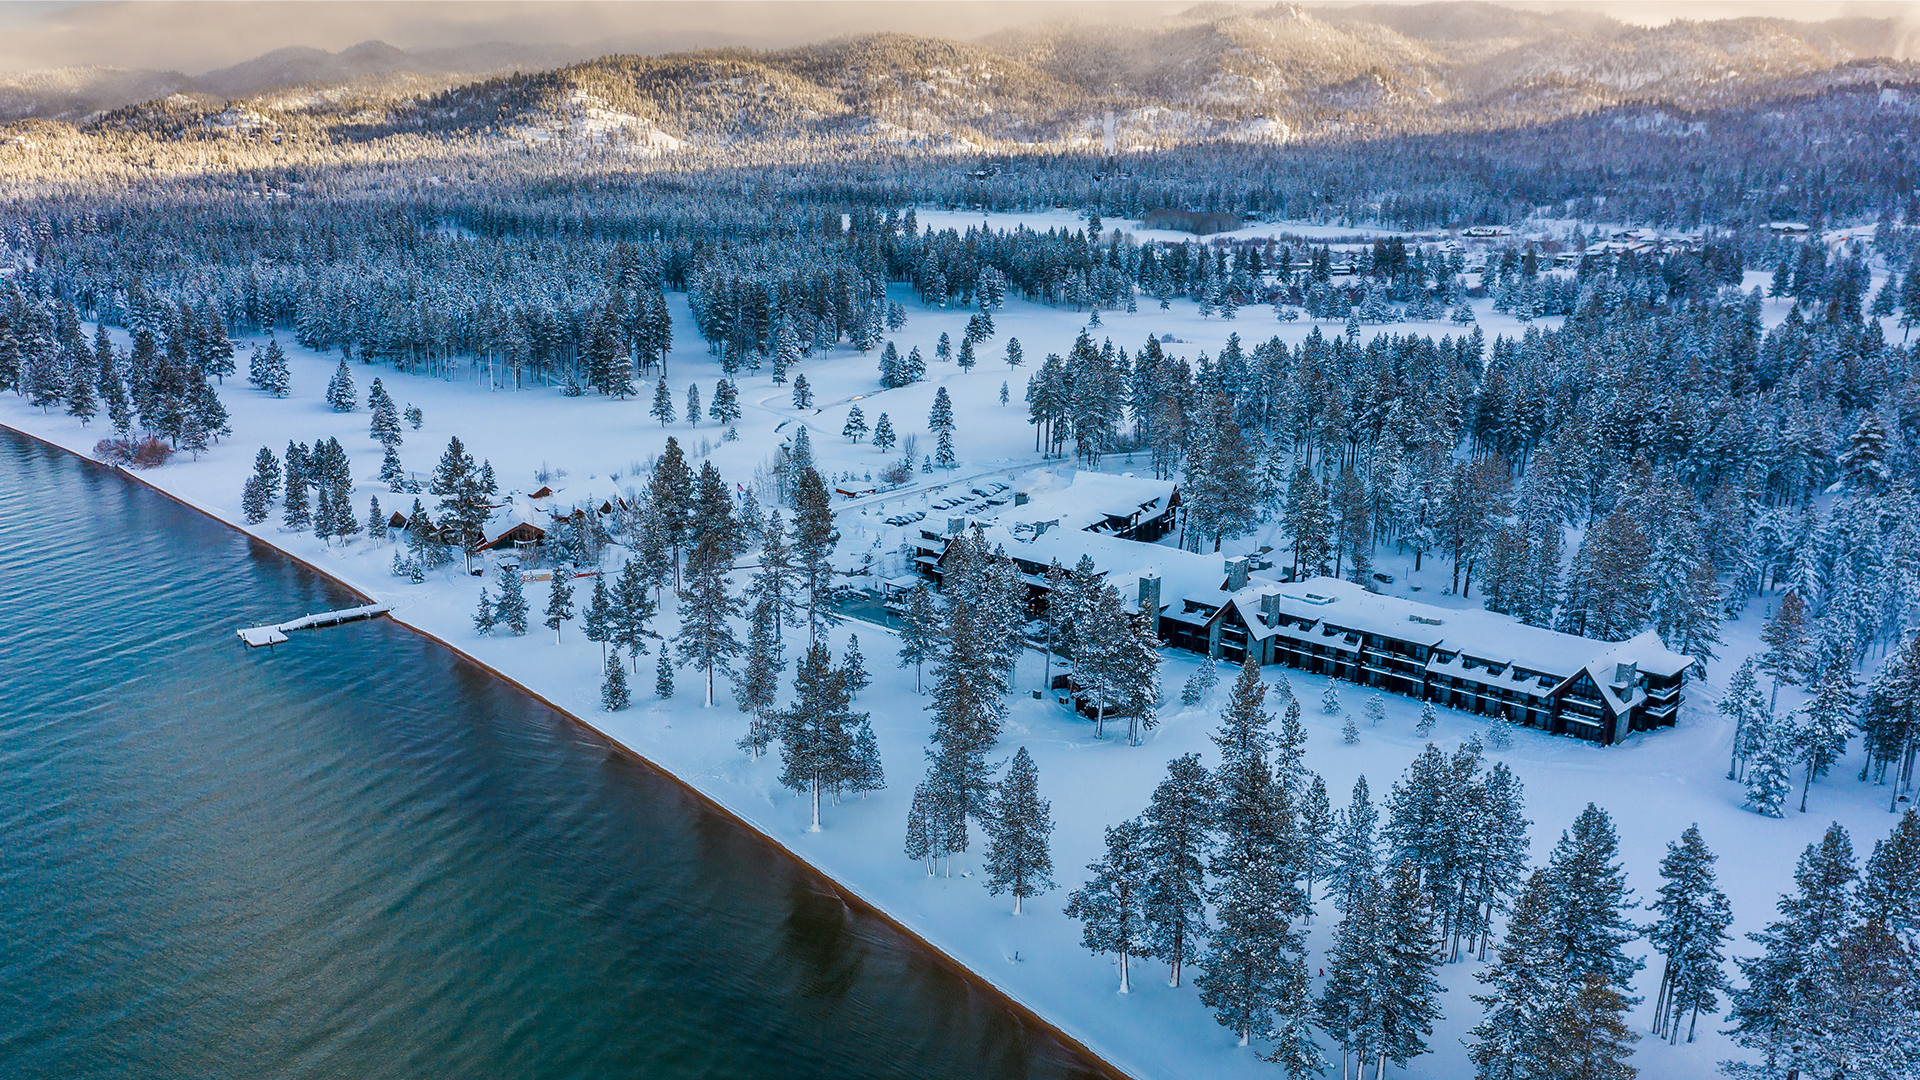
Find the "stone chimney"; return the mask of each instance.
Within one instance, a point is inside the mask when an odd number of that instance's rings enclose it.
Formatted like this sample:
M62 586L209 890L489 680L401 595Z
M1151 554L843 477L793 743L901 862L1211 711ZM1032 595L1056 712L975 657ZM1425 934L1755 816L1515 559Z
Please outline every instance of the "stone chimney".
M1623 689L1631 689L1637 681L1637 662L1617 662L1615 676L1613 682L1615 687Z
M966 526L966 517L949 517L946 531L948 536L957 537L964 533Z
M1225 588L1227 592L1236 592L1246 587L1248 583L1248 569L1247 560L1242 556L1232 556L1225 560L1226 583Z
M1029 501L1029 495L1025 492L1016 492L1014 495L1013 506L1020 506L1026 505Z
M1151 614L1156 620L1161 604L1161 578L1154 574L1144 574L1139 578L1138 589L1139 609L1144 614Z
M1280 595L1276 592L1263 594L1260 599L1260 606L1263 623L1270 628L1278 624Z

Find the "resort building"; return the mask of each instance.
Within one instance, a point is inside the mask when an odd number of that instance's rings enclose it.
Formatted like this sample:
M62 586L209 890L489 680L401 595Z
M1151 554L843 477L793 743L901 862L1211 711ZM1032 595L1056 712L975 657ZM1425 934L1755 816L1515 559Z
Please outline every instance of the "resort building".
M1355 583L1325 576L1294 582L1279 581L1257 557L1205 555L1151 542L1171 532L1180 495L1174 482L1080 472L1069 485L1040 494L1019 493L998 514L953 517L917 530L915 570L937 584L948 545L964 530L977 527L988 544L1012 557L1029 591L1029 609L1036 616L1046 608L1050 566L1070 569L1086 556L1137 612L1155 611L1160 638L1171 646L1239 664L1251 655L1261 665L1279 664L1606 745L1638 732L1674 725L1692 658L1673 652L1651 631L1617 644L1537 628L1486 610L1444 608L1370 591Z

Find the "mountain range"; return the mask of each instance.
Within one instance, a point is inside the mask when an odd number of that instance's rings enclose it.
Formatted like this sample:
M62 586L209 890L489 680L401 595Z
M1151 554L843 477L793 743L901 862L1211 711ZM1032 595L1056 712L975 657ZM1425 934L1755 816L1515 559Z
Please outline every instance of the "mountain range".
M1920 83L1920 70L1903 60L1907 31L1889 19L1842 18L1820 22L1752 18L1639 27L1585 11L1539 12L1468 2L1310 9L1284 3L1264 9L1208 4L1150 22L1051 22L1015 28L973 42L883 33L770 51L725 48L603 56L604 47L497 43L407 51L373 40L338 52L288 47L204 75L78 67L0 78L0 121L55 120L83 127L147 127L150 113L244 116L248 130L271 125L364 137L403 128L626 140L658 150L701 140L772 134L854 136L911 145L1016 143L1150 147L1197 138L1292 138L1327 130L1422 131L1538 122L1628 103L1652 103L1685 111L1853 84Z

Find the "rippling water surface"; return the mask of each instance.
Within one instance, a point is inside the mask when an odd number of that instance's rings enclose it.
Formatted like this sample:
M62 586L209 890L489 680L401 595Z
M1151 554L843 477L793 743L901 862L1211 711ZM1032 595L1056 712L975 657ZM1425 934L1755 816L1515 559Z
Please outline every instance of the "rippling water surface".
M103 469L0 430L0 967L0 1077L1056 1077L1090 1075L1087 1063L878 921L849 910L826 884L593 735L477 668L383 620L303 633L272 652L244 650L232 630L354 602L330 583L270 550Z

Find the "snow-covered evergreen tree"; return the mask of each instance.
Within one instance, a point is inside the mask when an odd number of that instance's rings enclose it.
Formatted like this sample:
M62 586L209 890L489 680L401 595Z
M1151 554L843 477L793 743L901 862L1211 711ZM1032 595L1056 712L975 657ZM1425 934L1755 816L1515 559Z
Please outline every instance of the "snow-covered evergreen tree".
M674 666L667 649L662 648L659 654L656 670L655 696L662 700L670 699L674 693Z
M625 709L630 704L631 698L626 679L625 666L618 657L610 655L606 658L601 698L603 711L613 712Z
M1149 868L1143 834L1145 830L1136 819L1106 829L1106 855L1086 867L1091 875L1086 884L1071 894L1064 913L1083 924L1083 946L1094 953L1113 953L1119 962L1119 993L1130 993L1129 959L1144 954L1151 948L1144 908Z
M792 704L778 715L782 768L780 782L789 789L811 796L811 831L821 831L821 792L838 788L853 778L856 771L854 733L866 717L852 713L844 671L834 665L830 651L824 643L814 642L796 666L795 695Z
M992 896L1010 892L1014 898L1014 914L1021 914L1023 900L1053 888L1049 838L1053 827L1049 802L1039 797L1037 769L1024 746L1018 749L992 799L986 856L987 888Z
M1696 824L1685 830L1678 841L1670 843L1660 868L1664 881L1653 904L1658 917L1648 930L1648 938L1665 962L1655 1002L1655 1032L1673 1043L1679 1040L1681 1019L1687 1019L1687 1042L1692 1042L1700 1013L1711 1015L1719 1009L1718 992L1729 988L1723 971L1726 930L1733 920L1727 897L1717 887L1713 866L1716 858L1707 848Z
M1743 756L1748 759L1745 783L1747 807L1765 816L1780 817L1792 786L1791 771L1796 760L1797 727L1791 715L1781 716L1764 713L1755 721L1749 721L1745 731Z
M371 415L369 433L371 438L390 451L403 443L403 437L397 408L379 378L375 378L369 387L368 402Z
M490 636L497 623L496 610L494 603L483 586L480 592L477 610L473 618L473 623L476 633L481 636Z
M940 613L934 604L931 592L923 581L908 590L901 614L902 625L898 635L900 643L899 655L901 667L911 663L916 671L916 692L921 691L921 675L924 662L936 656L942 638Z
M528 630L529 609L524 594L523 577L518 564L509 562L501 566L497 582L499 594L495 609L497 623L506 626L514 636L524 636Z
M1179 987L1182 968L1198 958L1200 947L1207 935L1205 858L1211 847L1216 792L1212 778L1195 753L1170 760L1166 776L1156 788L1143 818L1148 876L1144 906L1149 955L1170 965L1169 986Z
M1821 984L1847 954L1845 946L1857 910L1853 888L1857 875L1852 845L1846 830L1834 822L1820 841L1805 848L1794 874L1798 891L1779 900L1780 918L1747 938L1763 947L1762 956L1735 958L1745 984L1732 990L1731 1034L1740 1046L1763 1054L1761 1063L1730 1062L1726 1069L1733 1076L1756 1078L1785 1075L1789 1069L1809 1066L1831 1049L1839 1049L1842 1032L1835 1029L1828 1007L1839 1002L1823 1000ZM1855 1075L1844 1069L1809 1071L1814 1076ZM1867 1036L1882 1039L1891 1033L1884 1030Z
M1291 999L1289 988L1304 986L1301 938L1292 921L1305 914L1306 900L1296 884L1299 857L1295 808L1287 802L1285 789L1274 782L1267 762L1274 743L1257 661L1250 656L1234 685L1229 704L1214 739L1223 759L1216 772L1218 841L1211 858L1215 923L1202 975L1195 980L1203 1004L1244 1044L1306 1014L1310 1002Z
M354 381L344 356L330 380L325 397L328 407L336 412L349 412L355 410L357 397Z
M551 572L551 583L548 601L544 611L545 618L543 624L554 631L557 645L561 640L561 628L563 623L574 619L573 594L570 569L557 565Z
M1853 734L1857 706L1854 681L1850 667L1843 661L1831 664L1820 678L1813 700L1803 710L1803 719L1793 726L1795 756L1805 770L1800 810L1805 813L1808 794L1812 781L1827 772L1844 754Z

